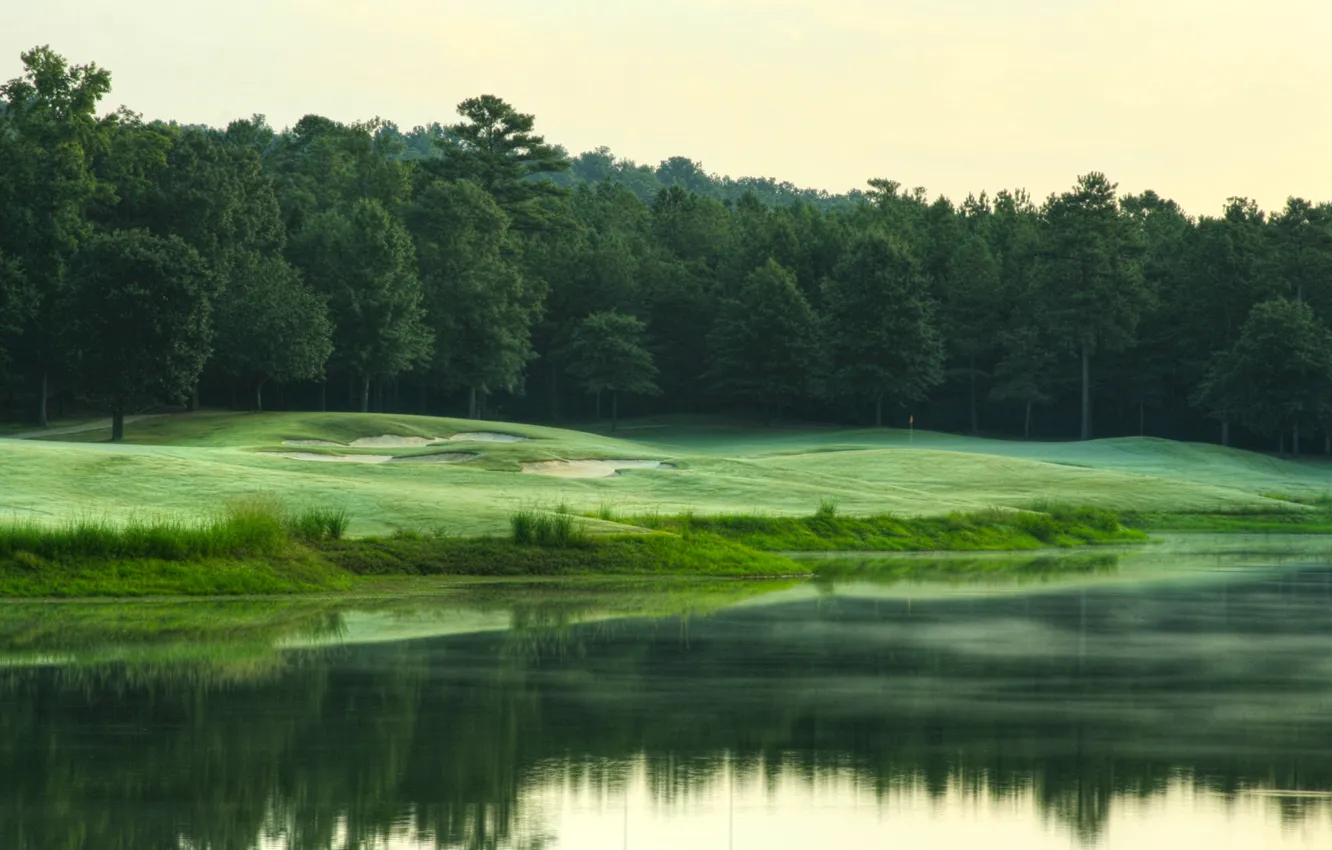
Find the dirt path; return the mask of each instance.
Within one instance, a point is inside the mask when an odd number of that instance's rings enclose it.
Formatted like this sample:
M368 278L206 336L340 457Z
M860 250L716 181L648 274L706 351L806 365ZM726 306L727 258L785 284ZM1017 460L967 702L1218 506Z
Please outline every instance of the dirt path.
M59 436L82 433L104 429L109 430L112 426L112 421L109 417L105 419L79 425L40 429L8 435L8 439L30 439ZM143 414L125 416L124 421L126 425L147 419L160 417L169 414Z

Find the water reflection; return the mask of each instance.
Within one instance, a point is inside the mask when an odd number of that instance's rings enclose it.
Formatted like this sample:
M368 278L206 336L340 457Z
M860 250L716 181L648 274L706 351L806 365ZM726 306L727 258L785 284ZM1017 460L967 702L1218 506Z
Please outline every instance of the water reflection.
M1332 568L1229 571L1161 583L1083 581L1032 592L919 592L861 584L766 588L746 585L475 587L448 597L389 603L238 603L202 606L0 608L0 637L9 666L0 672L0 848L445 848L780 847L900 845L943 847L1301 847L1332 838L1326 800L1284 792L1332 792Z

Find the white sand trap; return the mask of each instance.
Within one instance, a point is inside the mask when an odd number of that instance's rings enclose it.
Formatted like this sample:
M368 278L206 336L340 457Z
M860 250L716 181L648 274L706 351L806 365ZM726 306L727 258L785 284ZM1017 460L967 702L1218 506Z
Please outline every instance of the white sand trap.
M322 440L285 440L281 443L286 446L299 447L344 447L346 444Z
M469 452L448 452L436 454L393 458L394 463L438 463L448 464L468 462L479 458L480 454Z
M438 442L438 438L389 435L359 438L348 444L352 447L407 448L422 448Z
M454 434L446 439L451 442L472 441L506 443L527 442L530 438L522 436L497 432L464 432Z
M377 455L332 455L296 452L269 452L268 454L288 459L305 461L374 464L386 463L393 460L393 456Z
M642 469L663 470L676 468L672 464L651 460L588 460L568 461L559 460L521 463L521 472L566 478L603 478L616 476L621 470L632 469Z

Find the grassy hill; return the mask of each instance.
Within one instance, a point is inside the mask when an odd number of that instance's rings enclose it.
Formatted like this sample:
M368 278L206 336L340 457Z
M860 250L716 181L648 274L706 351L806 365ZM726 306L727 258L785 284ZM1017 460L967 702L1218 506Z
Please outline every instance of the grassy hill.
M343 506L353 516L352 534L441 527L454 535L502 532L514 508L567 502L575 511L623 515L684 512L807 515L824 499L834 499L843 513L933 514L998 506L1024 506L1040 500L1146 512L1248 511L1290 505L1262 495L1275 492L1306 496L1332 492L1332 463L1287 461L1221 447L1147 439L1118 439L1079 443L1023 443L894 430L748 429L713 423L644 422L621 431L621 437L517 424L392 415L297 413L203 413L148 418L129 425L126 444L110 445L105 428L57 435L52 439L0 439L0 516L56 520L89 515L111 519L166 513L201 514L234 497L264 492L295 506ZM609 478L560 478L521 471L524 463L584 460L664 461L675 469L630 469ZM406 446L287 445L288 441L343 443L385 435L438 439L439 444ZM319 462L282 457L281 452L311 456L395 458L383 463ZM446 438L479 431L525 438L520 442ZM464 462L409 462L404 457L441 459Z

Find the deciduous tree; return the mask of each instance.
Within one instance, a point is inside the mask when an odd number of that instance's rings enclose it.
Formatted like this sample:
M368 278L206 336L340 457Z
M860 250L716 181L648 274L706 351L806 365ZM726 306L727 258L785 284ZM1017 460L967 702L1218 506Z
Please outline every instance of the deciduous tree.
M602 392L610 392L612 397L612 430L618 430L618 397L621 392L639 395L654 395L660 392L656 383L657 371L651 352L643 345L644 323L634 317L611 311L592 313L582 320L573 331L567 350L570 373L583 389L600 397Z
M210 352L210 272L195 250L178 237L158 237L142 230L122 230L94 235L81 245L70 270L70 287L61 305L63 350L83 395L103 403L113 416L112 441L123 439L125 412L135 407L181 399L195 382Z

